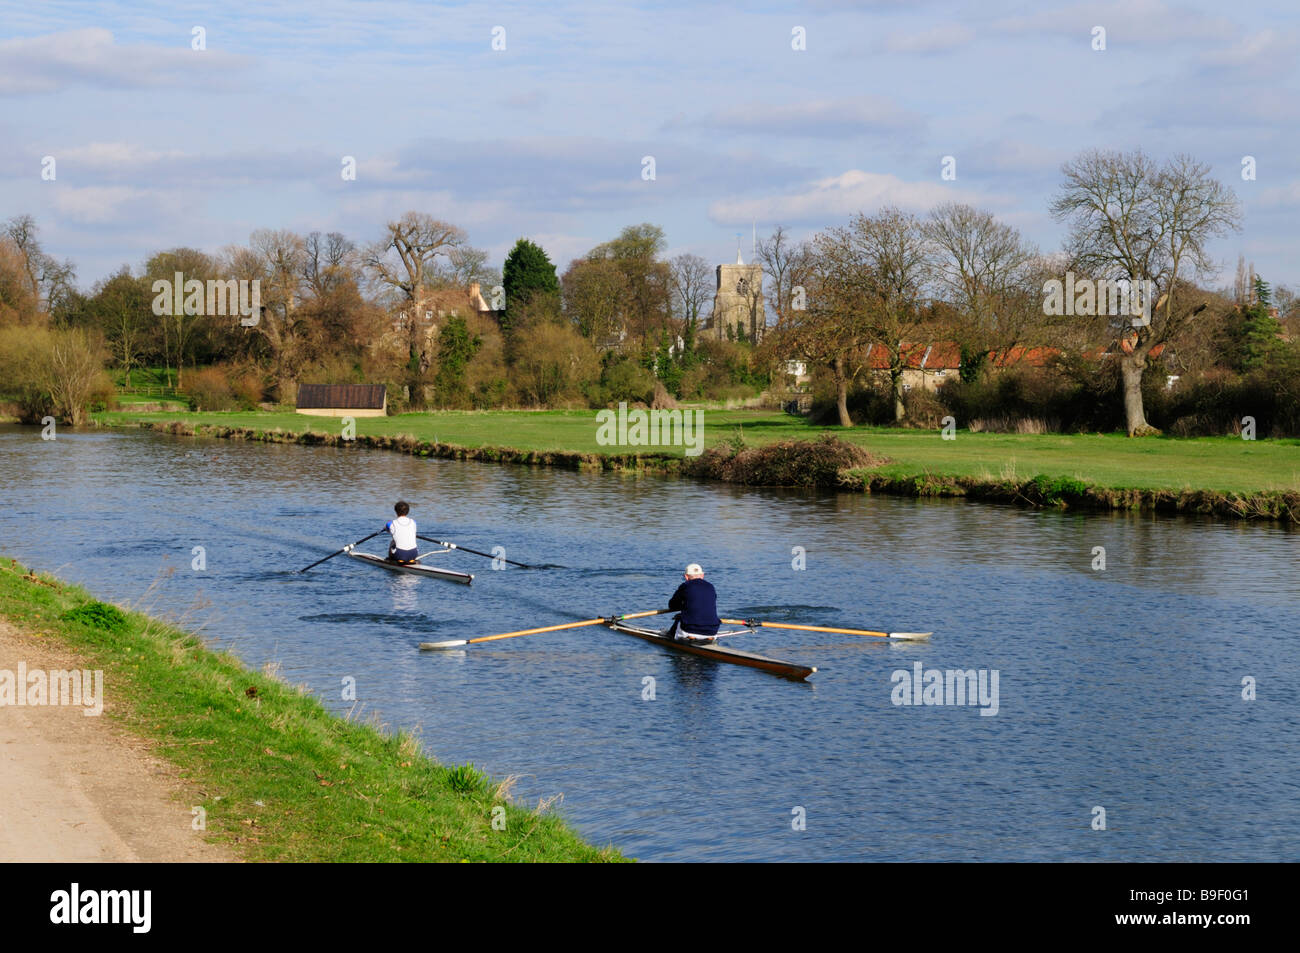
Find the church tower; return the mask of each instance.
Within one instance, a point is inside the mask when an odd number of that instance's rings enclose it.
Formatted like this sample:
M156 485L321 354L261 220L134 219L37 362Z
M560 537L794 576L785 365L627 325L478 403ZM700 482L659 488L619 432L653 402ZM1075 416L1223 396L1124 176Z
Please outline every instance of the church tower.
M763 274L760 266L754 263L745 266L738 246L736 263L720 265L716 268L717 283L710 326L712 333L720 340L746 340L756 344L761 340L766 324L765 310L762 289Z

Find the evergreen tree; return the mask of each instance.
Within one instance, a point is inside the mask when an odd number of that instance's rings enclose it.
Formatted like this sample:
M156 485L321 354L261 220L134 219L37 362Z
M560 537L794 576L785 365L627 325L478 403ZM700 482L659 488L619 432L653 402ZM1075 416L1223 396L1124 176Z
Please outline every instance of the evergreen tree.
M1241 339L1239 365L1242 371L1249 371L1268 366L1280 357L1285 348L1279 336L1282 330L1280 323L1271 313L1272 296L1270 286L1257 275L1255 281L1255 302L1244 308L1241 330Z
M502 328L510 329L512 312L517 314L518 310L537 294L544 294L558 297L559 287L555 267L543 249L529 240L520 238L506 257L502 271L502 283L505 293L505 312L502 318Z
M439 355L439 367L435 382L440 403L447 406L469 402L465 390L466 367L482 344L482 338L471 334L464 318L453 315L441 330L438 337Z

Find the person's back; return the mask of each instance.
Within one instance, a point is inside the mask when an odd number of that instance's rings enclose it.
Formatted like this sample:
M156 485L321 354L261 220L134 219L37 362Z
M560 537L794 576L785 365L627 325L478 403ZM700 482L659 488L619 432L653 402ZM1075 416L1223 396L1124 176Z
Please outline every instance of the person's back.
M715 636L722 623L717 613L717 595L714 586L703 578L703 569L697 564L692 564L685 570L684 581L676 590L669 602L669 609L679 612L671 632L675 635L679 629L684 634Z
M414 562L418 557L417 523L408 516L410 506L404 501L399 501L394 508L397 518L385 524L385 530L389 532L392 538L389 549L388 558L397 562Z

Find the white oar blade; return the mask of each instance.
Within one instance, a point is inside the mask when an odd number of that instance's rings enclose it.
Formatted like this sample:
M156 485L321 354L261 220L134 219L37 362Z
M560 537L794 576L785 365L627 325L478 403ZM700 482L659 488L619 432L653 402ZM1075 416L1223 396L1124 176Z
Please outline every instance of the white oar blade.
M888 638L903 640L922 640L929 639L932 634L931 632L890 632Z
M419 650L433 650L453 648L467 645L469 640L451 640L453 641L433 642L425 642L419 644Z

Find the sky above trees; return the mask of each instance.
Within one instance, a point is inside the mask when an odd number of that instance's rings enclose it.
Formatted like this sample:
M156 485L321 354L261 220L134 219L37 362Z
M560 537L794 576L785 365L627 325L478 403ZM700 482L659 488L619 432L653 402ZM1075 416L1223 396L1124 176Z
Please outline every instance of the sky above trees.
M0 31L0 218L30 212L51 255L75 261L82 286L168 246L197 245L212 252L261 228L343 232L360 243L380 237L383 222L415 208L462 227L497 267L521 235L542 245L559 268L633 222L662 225L670 256L690 251L713 262L734 261L738 233L748 262L752 222L762 237L780 222L801 238L887 204L921 214L943 201L961 201L989 210L1047 252L1060 246L1064 231L1048 214L1064 162L1088 147L1194 154L1242 199L1244 229L1213 246L1228 285L1241 252L1273 283L1297 283L1294 223L1300 215L1300 99L1295 92L1300 17L1289 3L1174 3L1157 0L1052 5L913 3L705 4L327 3L47 3L7 8ZM340 177L344 156L356 157L356 181ZM1256 180L1240 177L1245 155L1255 157ZM55 157L56 180L40 177L45 156ZM955 157L956 179L941 178L944 156ZM1105 50L1093 50L1096 26L1105 28ZM643 177L646 156L653 157L654 179ZM199 26L206 50L191 49Z

